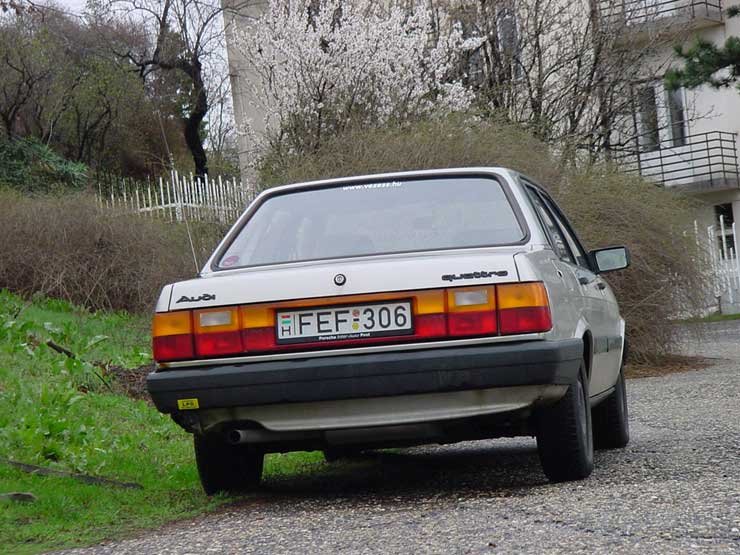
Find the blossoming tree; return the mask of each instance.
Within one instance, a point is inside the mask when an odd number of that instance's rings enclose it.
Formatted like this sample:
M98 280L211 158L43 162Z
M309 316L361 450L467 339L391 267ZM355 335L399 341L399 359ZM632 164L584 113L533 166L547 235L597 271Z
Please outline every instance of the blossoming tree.
M464 39L460 27L431 10L427 2L417 1L407 2L403 8L374 0L270 0L266 12L239 35L236 46L245 61L249 77L243 85L257 109L264 115L265 138L274 150L303 153L319 147L324 137L354 125L383 125L467 109L473 97L461 82L459 68L461 52L479 46L476 39Z

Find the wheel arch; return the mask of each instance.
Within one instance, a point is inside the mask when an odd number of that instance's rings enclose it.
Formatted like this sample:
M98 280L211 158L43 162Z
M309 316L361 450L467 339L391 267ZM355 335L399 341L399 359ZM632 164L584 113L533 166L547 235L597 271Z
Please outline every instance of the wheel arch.
M593 354L593 337L590 330L585 330L582 335L583 347L583 356L586 369L587 378L590 382L592 372Z

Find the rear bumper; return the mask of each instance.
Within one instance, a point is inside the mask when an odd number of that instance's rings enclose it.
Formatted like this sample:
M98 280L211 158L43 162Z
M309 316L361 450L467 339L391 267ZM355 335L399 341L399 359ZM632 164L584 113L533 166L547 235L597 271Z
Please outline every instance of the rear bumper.
M581 339L559 341L537 341L450 348L429 348L411 351L338 356L300 360L234 364L182 370L163 370L150 374L147 379L147 387L157 408L164 413L177 413L179 399L197 399L199 410L293 403L300 403L489 389L499 387L542 385L568 385L576 380L583 352Z

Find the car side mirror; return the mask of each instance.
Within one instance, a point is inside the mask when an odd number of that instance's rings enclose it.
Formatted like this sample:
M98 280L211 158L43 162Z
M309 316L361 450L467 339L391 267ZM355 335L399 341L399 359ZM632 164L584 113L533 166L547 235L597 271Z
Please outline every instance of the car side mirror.
M596 273L604 273L619 270L626 268L630 265L630 255L627 247L610 247L591 251L590 256L595 266Z

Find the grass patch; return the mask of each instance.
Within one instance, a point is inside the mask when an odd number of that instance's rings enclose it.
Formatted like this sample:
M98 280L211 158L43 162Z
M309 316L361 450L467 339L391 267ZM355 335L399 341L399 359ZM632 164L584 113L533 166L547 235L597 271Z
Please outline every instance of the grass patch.
M0 500L0 544L5 552L28 553L88 544L208 511L226 502L224 497L207 498L201 491L193 459L191 437L144 400L137 400L116 393L116 376L109 370L116 367L135 368L150 362L148 319L124 313L89 312L62 301L39 299L29 302L0 290L0 458L139 484L144 488L136 490L86 484L71 478L30 475L0 462L0 493L15 491L34 493L38 501L26 503ZM265 473L266 477L312 472L323 466L323 458L318 452L267 456ZM46 344L50 340L78 355L73 359L58 353Z
M703 323L722 322L727 321L740 320L740 313L736 314L725 314L715 313L704 317L698 318L692 318L682 321L688 323Z

